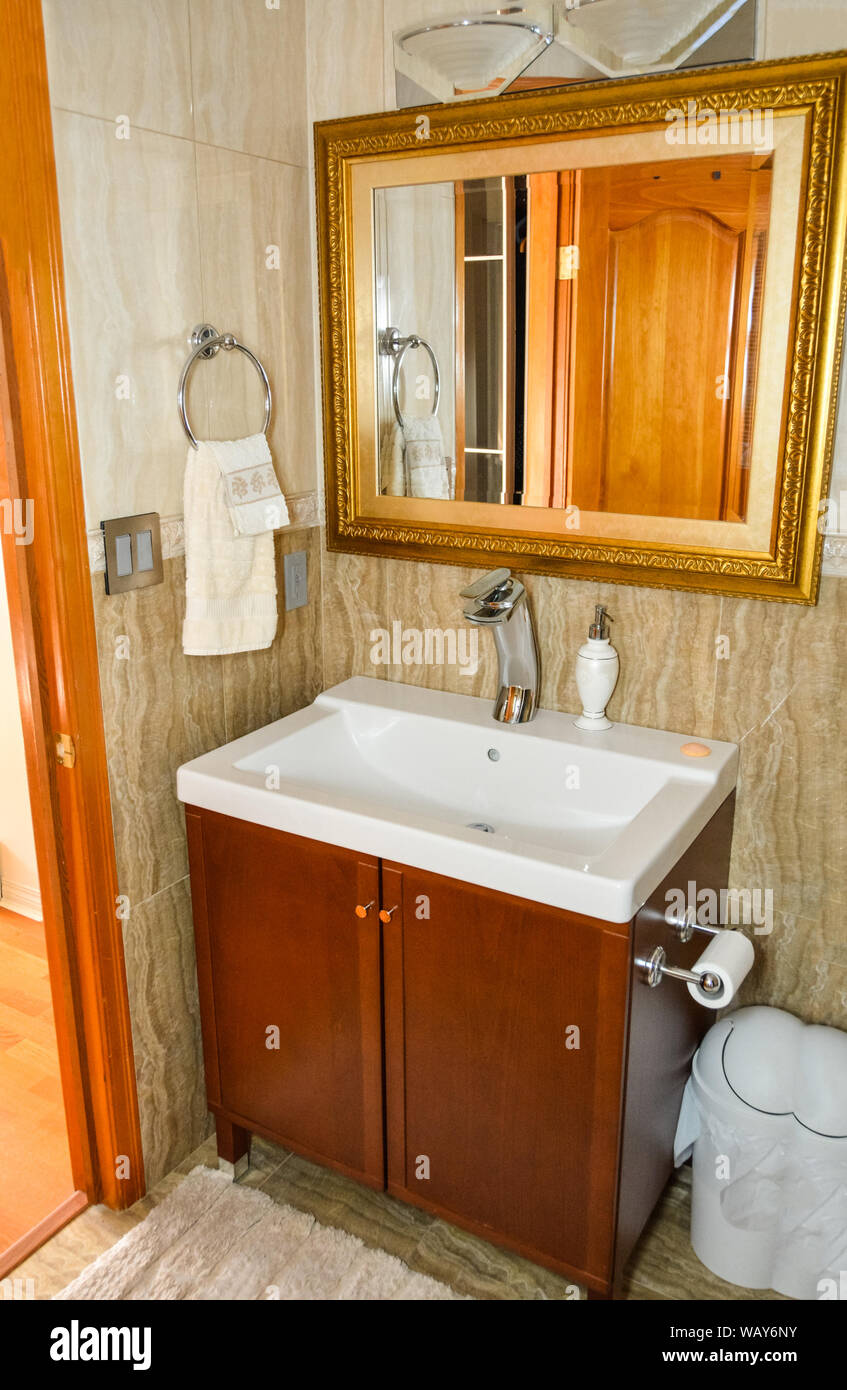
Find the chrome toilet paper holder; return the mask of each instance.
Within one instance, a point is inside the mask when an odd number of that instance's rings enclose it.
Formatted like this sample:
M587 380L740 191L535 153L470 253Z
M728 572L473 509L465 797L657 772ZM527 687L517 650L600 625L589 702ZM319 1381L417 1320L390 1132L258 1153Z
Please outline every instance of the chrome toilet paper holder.
M669 928L677 937L680 942L686 943L691 940L695 931L714 936L719 935L723 928L709 925L702 925L697 921L695 909L690 906L682 913L677 912L664 918Z
M708 995L717 995L723 988L723 983L719 976L708 971L699 974L687 969L668 965L665 949L657 945L646 959L636 959L635 964L641 971L644 982L651 988L657 987L665 976L696 985Z
M646 958L636 958L635 965L641 972L643 981L651 988L657 987L665 976L698 986L706 995L718 995L723 988L723 983L719 976L709 971L700 973L668 964L665 949L657 944ZM676 914L666 918L666 923L681 943L688 943L696 930L712 936L718 936L723 929L698 923L693 908L689 908L682 914Z

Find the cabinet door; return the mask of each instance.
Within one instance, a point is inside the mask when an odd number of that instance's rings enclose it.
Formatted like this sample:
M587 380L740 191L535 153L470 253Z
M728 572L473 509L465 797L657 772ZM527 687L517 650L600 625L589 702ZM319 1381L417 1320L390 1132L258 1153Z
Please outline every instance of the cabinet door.
M293 1149L381 1187L384 1182L380 935L378 915L378 862L350 852L208 812L188 813L192 882L209 1101L247 1129L254 1127ZM365 917L356 916L356 906L370 905Z
M383 869L383 906L396 909L384 931L388 1168L389 1190L575 1276L586 1274L598 1287L611 1277L628 989L629 929L581 917L414 870L386 865Z

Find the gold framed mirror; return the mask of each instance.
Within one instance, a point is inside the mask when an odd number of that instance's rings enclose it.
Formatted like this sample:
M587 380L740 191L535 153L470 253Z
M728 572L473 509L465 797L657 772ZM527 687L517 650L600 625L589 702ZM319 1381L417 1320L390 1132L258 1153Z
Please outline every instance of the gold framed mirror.
M322 338L328 546L335 550L492 567L506 563L552 575L815 603L821 559L820 505L828 484L844 320L847 159L844 146L846 54L585 84L323 123L315 127Z

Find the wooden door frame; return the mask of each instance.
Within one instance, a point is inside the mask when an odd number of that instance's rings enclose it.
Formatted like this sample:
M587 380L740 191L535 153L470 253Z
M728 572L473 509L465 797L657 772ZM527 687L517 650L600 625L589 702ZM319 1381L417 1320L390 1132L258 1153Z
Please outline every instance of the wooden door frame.
M57 186L40 0L18 0L0 8L0 146L4 151L0 213L0 498L25 502L33 519L33 542L21 545L0 521L54 1009L77 1209L89 1200L124 1209L144 1193L145 1187L117 878L82 485L66 316ZM55 751L57 733L70 734L77 754L74 767L60 765Z

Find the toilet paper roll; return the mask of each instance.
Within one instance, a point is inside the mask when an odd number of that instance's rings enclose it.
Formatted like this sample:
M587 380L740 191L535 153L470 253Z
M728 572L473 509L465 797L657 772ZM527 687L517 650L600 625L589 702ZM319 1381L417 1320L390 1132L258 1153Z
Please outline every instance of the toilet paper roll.
M699 983L689 983L687 987L692 997L707 1008L718 1009L728 1005L753 965L754 959L754 949L750 940L739 931L724 929L715 935L708 946L691 968L699 977L710 972L721 980L722 989L714 994L706 992Z

